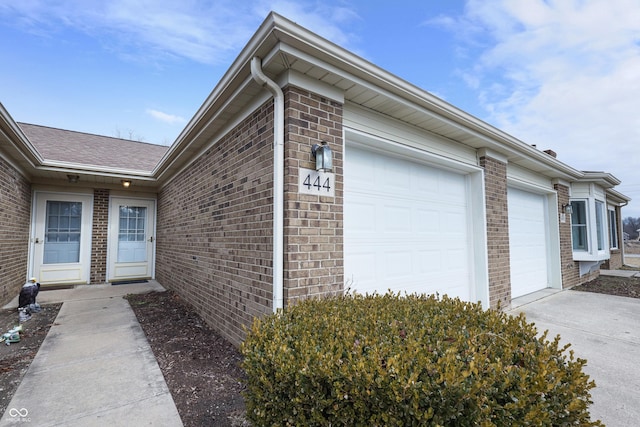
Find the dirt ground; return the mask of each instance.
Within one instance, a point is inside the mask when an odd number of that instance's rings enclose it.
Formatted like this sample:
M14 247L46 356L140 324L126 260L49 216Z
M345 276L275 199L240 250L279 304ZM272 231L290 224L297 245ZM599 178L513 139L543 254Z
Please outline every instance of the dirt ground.
M193 310L189 309L175 293L167 292L126 296L130 303L144 331L161 368L185 426L228 426L235 427L250 426L244 417L244 404L241 394L243 387L244 375L239 366L241 359L239 351L205 324ZM25 332L20 344L0 345L0 415L4 411L55 318L61 304L43 306L43 311L24 324ZM597 292L640 299L640 278L625 278L603 276L573 290L580 291ZM0 326L4 332L17 324L18 317L16 310L1 310L0 315Z
M171 291L126 296L145 333L171 392L182 420L185 427L206 426L248 426L244 419L244 402L240 393L243 389L243 372L240 368L241 356L237 349L207 326L194 311L189 308L180 298Z
M33 314L30 320L22 324L23 330L20 342L8 345L0 342L0 416L4 413L14 393L41 345L55 319L62 304L42 305L41 312ZM0 310L0 335L20 324L17 309Z

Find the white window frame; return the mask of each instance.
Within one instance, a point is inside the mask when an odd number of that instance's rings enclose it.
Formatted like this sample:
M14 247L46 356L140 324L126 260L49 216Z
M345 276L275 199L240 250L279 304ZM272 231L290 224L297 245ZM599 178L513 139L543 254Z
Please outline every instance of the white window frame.
M573 252L589 252L590 245L589 244L589 216L588 199L578 199L576 200L571 200L572 213L571 216L571 226L572 246ZM584 247L576 247L577 240L576 237L576 231L584 231ZM577 204L581 203L584 207L584 215L583 222L578 222L579 217L577 216L580 214Z
M590 197L585 198L576 198L570 200L573 211L571 218L573 260L578 261L602 261L610 258L610 249L608 244L609 238L608 216L606 216L606 202L598 198ZM586 247L575 247L576 239L576 227L580 227L584 230ZM575 223L578 216L578 203L584 203L584 208L585 218L581 218L585 223Z
M615 207L609 206L607 210L607 215L609 227L609 241L610 249L619 249L618 223L617 218L617 213Z
M605 205L604 201L595 200L595 216L596 234L596 238L597 250L601 251L605 250L606 224L605 215Z

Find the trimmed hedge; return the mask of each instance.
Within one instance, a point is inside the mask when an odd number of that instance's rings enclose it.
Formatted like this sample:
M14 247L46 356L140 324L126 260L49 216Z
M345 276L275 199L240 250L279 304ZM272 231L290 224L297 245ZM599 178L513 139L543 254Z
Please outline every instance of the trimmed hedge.
M523 315L515 317L493 310L484 311L480 305L444 297L384 295L352 295L306 300L279 313L255 320L241 348L244 357L243 366L248 378L245 396L248 419L258 426L508 426L512 425L587 426L603 425L598 421L591 421L588 409L591 397L589 391L596 385L581 371L586 361L565 353L569 345L560 346L559 336L548 342L546 332L538 338L533 324L527 323Z

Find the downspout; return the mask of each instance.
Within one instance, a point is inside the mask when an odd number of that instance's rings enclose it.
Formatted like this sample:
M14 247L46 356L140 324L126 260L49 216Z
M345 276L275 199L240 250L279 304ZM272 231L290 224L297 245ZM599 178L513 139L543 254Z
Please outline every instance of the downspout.
M251 61L251 75L256 82L270 91L274 98L274 159L273 212L273 309L274 313L283 308L283 280L284 276L283 269L284 252L283 247L284 223L284 206L283 202L284 190L284 95L281 89L274 81L269 79L263 72L260 57L254 57Z

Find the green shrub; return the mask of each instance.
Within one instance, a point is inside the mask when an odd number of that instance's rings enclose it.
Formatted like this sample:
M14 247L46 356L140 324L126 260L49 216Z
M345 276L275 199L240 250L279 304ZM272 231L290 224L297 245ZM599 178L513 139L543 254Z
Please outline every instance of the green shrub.
M568 345L560 347L559 336L549 342L545 334L536 338L536 328L521 316L515 317L455 299L426 296L405 296L389 294L369 296L350 295L321 299L310 299L276 314L255 320L242 347L244 357L243 368L248 376L245 396L248 418L257 426L494 426L528 425L575 426L603 425L598 421L592 423L588 411L591 397L589 391L596 385L581 371L586 361L565 353Z

